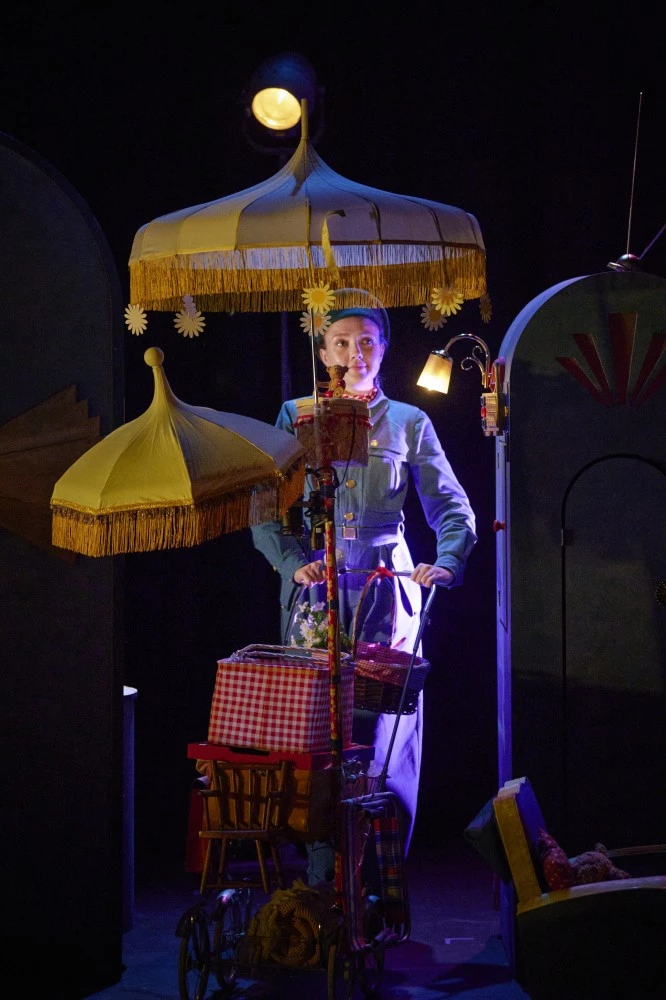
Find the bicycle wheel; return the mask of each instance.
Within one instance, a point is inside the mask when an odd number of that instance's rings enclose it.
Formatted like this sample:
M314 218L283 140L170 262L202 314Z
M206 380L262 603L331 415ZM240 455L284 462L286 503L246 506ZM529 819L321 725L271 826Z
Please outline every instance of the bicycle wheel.
M359 982L364 995L369 996L376 994L383 976L385 957L385 950L383 945L359 955L358 974ZM365 941L370 942L384 929L385 924L381 900L376 896L370 895L364 900L363 913L363 933Z
M179 1000L204 1000L209 976L211 958L208 922L205 911L198 905L189 910L180 921L177 932L181 939L178 972Z
M234 987L238 973L238 944L244 933L242 912L238 894L234 889L222 891L217 897L213 910L213 958L215 975L221 989L225 992L230 992Z

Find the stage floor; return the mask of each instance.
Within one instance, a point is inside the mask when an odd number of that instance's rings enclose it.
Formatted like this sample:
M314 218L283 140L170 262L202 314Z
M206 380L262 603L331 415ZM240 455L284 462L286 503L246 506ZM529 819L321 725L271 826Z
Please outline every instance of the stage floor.
M460 1000L527 1000L527 995L511 976L504 947L499 934L499 916L491 871L472 846L462 838L436 846L414 846L405 865L411 927L409 940L386 951L385 968L377 996L383 1000L439 1000L450 996ZM133 925L123 938L123 976L117 984L93 995L94 1000L178 1000L178 962L180 939L174 934L179 917L198 896L198 875L180 870L137 871ZM261 980L239 978L231 996L234 1000L264 997L306 1000L327 1000L326 974L321 970L280 971L274 978L262 973ZM296 851L287 851L287 886L295 878L304 878L305 863ZM206 998L220 1000L223 996L211 971ZM364 996L357 982L353 998ZM257 892L257 903L268 898Z

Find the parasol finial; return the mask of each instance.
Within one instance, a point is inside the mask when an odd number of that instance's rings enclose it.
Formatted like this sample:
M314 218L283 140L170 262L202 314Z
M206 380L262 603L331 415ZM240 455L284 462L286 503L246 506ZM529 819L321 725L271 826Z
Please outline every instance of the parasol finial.
M146 364L153 368L161 367L164 360L164 353L159 347L151 347L146 350L144 354L144 360Z
M204 541L272 519L280 519L304 492L305 451L294 435L250 417L187 404L173 395L162 366L164 352L153 346L144 352L144 360L152 369L155 389L152 402L143 414L112 431L77 459L56 482L51 496L52 545L92 557L199 545Z
M303 98L301 100L301 139L303 142L307 142L309 137L308 120L308 110L307 99Z

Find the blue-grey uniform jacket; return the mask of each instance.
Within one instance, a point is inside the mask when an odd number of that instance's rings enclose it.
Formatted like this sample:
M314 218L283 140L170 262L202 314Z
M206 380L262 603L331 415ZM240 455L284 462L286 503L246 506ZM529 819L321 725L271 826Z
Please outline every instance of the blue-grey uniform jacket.
M346 567L373 570L381 563L394 570L410 570L413 565L404 537L404 504L410 480L417 490L427 522L436 535L436 558L427 560L454 573L453 586L461 583L467 558L476 541L475 518L467 497L446 456L430 419L425 412L412 405L388 399L380 389L370 405L369 454L367 466L336 467L343 478L336 492L335 511L337 558L342 575ZM294 572L315 557L309 548L309 541L281 534L279 521L252 527L253 542L282 578L281 599L283 633L286 628L299 588L293 581ZM294 433L297 416L296 400L284 402L275 425ZM341 606L341 624L348 629L354 609L351 593L349 607ZM371 635L366 632L363 637L368 641L390 639L384 634ZM357 579L351 589L357 596L365 580Z

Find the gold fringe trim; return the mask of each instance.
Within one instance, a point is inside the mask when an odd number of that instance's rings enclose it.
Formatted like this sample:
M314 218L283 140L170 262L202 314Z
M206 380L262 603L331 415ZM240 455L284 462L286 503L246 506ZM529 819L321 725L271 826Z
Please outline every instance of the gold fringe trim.
M243 529L262 522L279 519L303 494L305 478L305 465L302 459L287 472L276 477L272 483L240 490L194 505L193 501L170 505L95 512L59 501L52 502L52 545L93 557L195 546L224 534Z
M446 286L458 289L465 299L475 299L486 293L486 253L475 246L389 245L335 247L337 274L327 269L322 247L311 247L311 261L306 247L268 248L249 251L225 251L139 260L130 263L130 302L149 310L176 311L181 308L183 295L193 295L200 311L274 312L272 311L302 311L302 289L321 282L371 291L387 307L421 305L428 302L433 288Z

